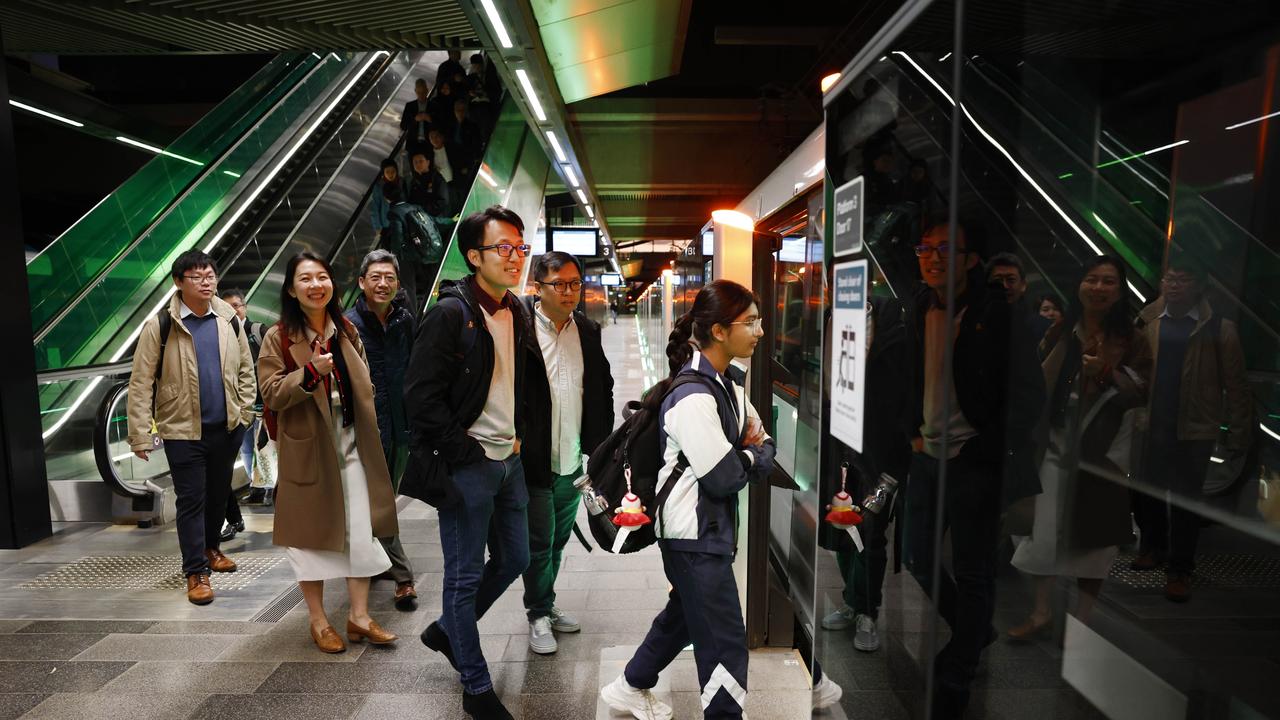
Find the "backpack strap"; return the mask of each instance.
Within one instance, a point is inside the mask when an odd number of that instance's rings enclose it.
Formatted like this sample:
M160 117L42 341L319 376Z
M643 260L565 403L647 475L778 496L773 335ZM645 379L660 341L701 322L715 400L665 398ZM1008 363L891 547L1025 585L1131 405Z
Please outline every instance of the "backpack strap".
M460 298L450 296L441 300L441 304L453 300L451 304L457 307L461 313L462 319L460 334L460 340L461 356L465 358L473 350L478 339L479 331L470 304Z
M161 310L158 316L160 348L153 383L152 414L154 418L158 389L161 381L166 347L172 326L172 317L167 307Z

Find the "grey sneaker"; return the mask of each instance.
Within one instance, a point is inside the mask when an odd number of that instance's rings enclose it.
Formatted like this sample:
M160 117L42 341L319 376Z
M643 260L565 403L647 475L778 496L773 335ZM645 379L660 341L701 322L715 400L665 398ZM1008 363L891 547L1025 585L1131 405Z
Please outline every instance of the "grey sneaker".
M821 622L822 629L833 631L845 630L853 623L856 614L853 608L843 604L840 608L823 618Z
M540 617L530 622L529 643L529 649L533 652L539 654L554 654L558 648L558 644L552 630L550 617Z
M626 712L638 720L671 720L673 716L671 707L657 699L649 689L639 689L631 687L626 681L625 676L620 676L600 690L600 697L611 709L621 712Z
M877 631L875 619L865 614L857 614L856 619L856 625L854 645L857 650L865 652L872 652L880 648L880 639Z
M553 606L550 611L550 617L551 627L555 632L570 633L575 633L580 631L581 627L578 620L557 607Z

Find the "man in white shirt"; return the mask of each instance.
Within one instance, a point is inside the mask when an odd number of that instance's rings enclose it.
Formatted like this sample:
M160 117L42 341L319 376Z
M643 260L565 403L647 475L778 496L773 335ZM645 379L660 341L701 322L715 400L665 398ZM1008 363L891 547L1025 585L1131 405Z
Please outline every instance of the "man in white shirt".
M526 423L522 456L530 499L528 509L530 564L524 575L524 601L530 625L529 646L534 653L551 654L558 648L554 632L578 632L581 626L572 616L555 606L554 585L575 520L579 494L574 484L584 469L583 454L591 452L611 432L613 425L613 379L601 345L600 326L576 310L582 298L582 273L576 257L563 252L551 252L540 256L531 273L539 294L524 297L532 327L527 348L525 410Z

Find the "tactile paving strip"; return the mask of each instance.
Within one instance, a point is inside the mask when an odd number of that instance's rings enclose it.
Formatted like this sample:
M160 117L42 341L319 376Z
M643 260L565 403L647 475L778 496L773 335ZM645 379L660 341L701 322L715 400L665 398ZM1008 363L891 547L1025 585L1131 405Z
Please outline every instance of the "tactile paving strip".
M1240 589L1251 589L1280 588L1280 558L1270 558L1247 554L1205 554L1196 556L1196 566L1191 585L1198 587L1214 587ZM1132 553L1122 553L1115 558L1110 577L1136 589L1163 589L1166 578L1163 567L1147 571L1137 571L1130 569L1129 565L1137 556Z
M182 558L176 555L152 556L95 556L85 557L39 576L18 586L22 589L176 590L186 590L186 579L181 570ZM281 557L257 557L239 556L234 558L239 570L233 573L211 573L211 587L216 591L244 589L271 569L281 561Z

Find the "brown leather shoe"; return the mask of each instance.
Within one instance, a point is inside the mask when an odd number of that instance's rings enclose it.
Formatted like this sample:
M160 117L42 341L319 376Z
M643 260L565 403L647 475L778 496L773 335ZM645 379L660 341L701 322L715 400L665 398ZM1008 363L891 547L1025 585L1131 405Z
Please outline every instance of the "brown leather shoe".
M214 598L214 594L211 588L210 583L209 575L205 574L195 574L187 577L187 597L190 602L197 605L205 605L211 603Z
M1143 552L1130 563L1130 569L1137 571L1147 571L1156 569L1162 564L1163 560L1155 552Z
M205 554L212 571L228 573L237 571L237 567L236 563L226 556L218 549L206 549Z
M341 653L346 650L346 646L336 631L331 625L328 625L317 633L313 625L311 628L311 636L318 649L325 653L332 654Z
M416 609L417 605L417 594L413 582L405 582L397 584L394 596L395 607L399 610L404 611L412 611Z
M1173 602L1181 603L1186 602L1190 599L1191 579L1189 575L1181 573L1172 573L1167 576L1165 588L1164 592L1167 599Z
M1049 628L1051 624L1051 620L1047 620L1040 622L1030 618L1022 624L1008 630L1006 636L1010 642L1029 642L1035 639Z
M347 623L347 636L349 641L356 642L363 640L375 645L380 645L393 643L398 640L398 636L381 628L376 621L371 619L367 629L361 628L349 619Z

